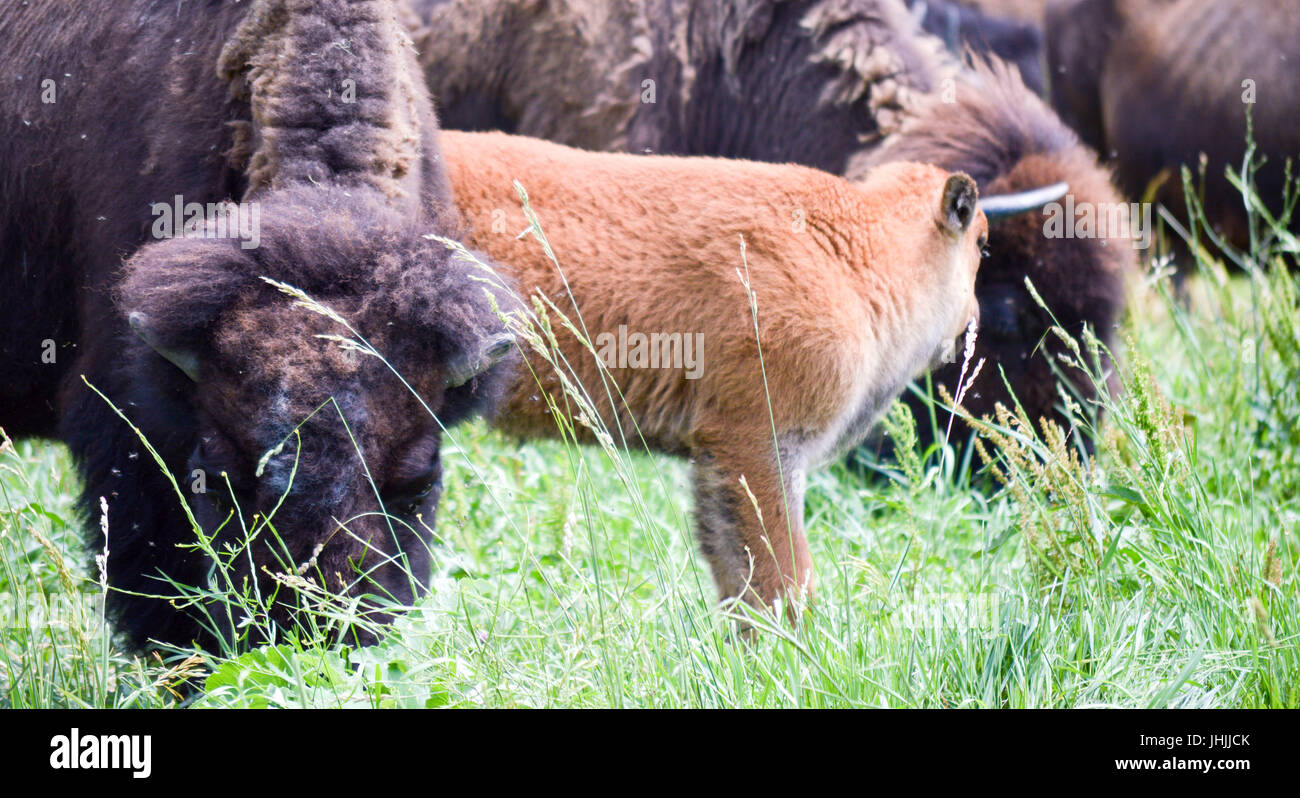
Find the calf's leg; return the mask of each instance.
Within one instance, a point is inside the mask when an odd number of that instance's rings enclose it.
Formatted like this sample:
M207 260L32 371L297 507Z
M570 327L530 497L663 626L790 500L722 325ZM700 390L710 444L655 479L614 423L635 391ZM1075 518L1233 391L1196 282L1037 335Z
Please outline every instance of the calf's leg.
M696 529L702 551L711 566L721 599L739 598L756 607L771 608L778 598L783 600L790 621L797 620L797 605L810 598L813 589L811 559L802 523L804 467L801 456L783 450L779 468L770 434L765 438L761 432L741 436L734 432L703 441L694 453L694 482Z

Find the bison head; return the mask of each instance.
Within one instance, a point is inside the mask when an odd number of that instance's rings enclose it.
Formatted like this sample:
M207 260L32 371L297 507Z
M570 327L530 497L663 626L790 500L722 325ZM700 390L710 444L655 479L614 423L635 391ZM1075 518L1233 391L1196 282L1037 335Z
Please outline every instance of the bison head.
M440 490L440 441L443 429L491 405L503 387L513 347L496 309L509 310L512 292L489 273L462 260L370 191L303 187L272 191L260 202L260 241L251 249L232 239L178 237L146 246L129 260L118 303L136 333L131 358L152 376L144 389L156 393L131 404L156 406L142 425L182 487L195 520L218 544L241 551L231 566L240 579L289 595L297 575L336 593L369 594L406 603L420 593L430 571L429 543ZM283 621L288 602L278 601L271 617ZM170 408L166 424L158 421L160 402Z
M1032 95L1012 68L994 59L975 63L958 87L954 103L931 98L903 130L871 156L875 163L903 160L925 162L972 175L980 188L981 206L989 217L988 253L980 268L975 288L980 307L980 325L973 356L986 362L962 400L965 409L977 418L993 414L996 404L1022 409L1037 428L1041 419L1051 419L1069 431L1061 394L1078 396L1080 407L1096 409L1097 390L1091 377L1061 363L1069 348L1051 331L1056 324L1078 339L1087 324L1107 347L1113 342L1113 330L1124 304L1124 282L1137 266L1131 240L1055 236L1045 225L1050 204L1068 200L1072 207L1113 208L1120 198L1095 156L1041 101ZM935 408L935 424L923 423L918 431L924 447L950 432L954 444L967 440L972 430L959 421L950 425L948 413ZM933 381L955 396L962 375L960 362L932 371ZM904 397L917 419L930 419L932 404L918 395ZM1042 309L1025 284L1029 280L1051 313Z

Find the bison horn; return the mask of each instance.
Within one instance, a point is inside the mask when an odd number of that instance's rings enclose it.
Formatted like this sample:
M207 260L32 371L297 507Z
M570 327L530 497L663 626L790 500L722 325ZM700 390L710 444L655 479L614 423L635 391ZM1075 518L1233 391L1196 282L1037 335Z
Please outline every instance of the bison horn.
M136 311L129 314L128 319L129 325L136 335L160 355L176 366L192 380L197 383L199 379L199 362L197 356L193 353L174 349L163 345L150 326L148 317L143 313Z
M509 353L515 342L513 336L506 334L501 334L491 338L486 345L472 355L467 355L449 363L446 381L446 388L459 387L487 370L505 357Z
M987 218L991 220L1015 215L1038 209L1048 203L1061 199L1069 190L1069 185L1063 181L1047 186L1010 194L994 195L981 198L979 203Z

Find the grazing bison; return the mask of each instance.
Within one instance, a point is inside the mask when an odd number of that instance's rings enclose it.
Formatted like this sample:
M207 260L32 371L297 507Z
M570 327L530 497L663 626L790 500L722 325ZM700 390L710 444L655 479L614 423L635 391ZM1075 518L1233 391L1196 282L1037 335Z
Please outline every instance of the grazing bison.
M1031 419L1052 418L1060 398L1057 373L1067 378L1063 388L1085 402L1096 395L1091 380L1076 370L1061 365L1057 357L1069 354L1064 344L1048 331L1054 321L1077 338L1088 324L1109 347L1124 302L1126 278L1135 270L1134 248L1126 237L1056 237L1049 235L1042 213L1009 215L991 224L989 250L976 285L982 314L975 356L986 358L986 364L962 403L976 417L992 413L996 403L1010 404L1001 383L1004 376ZM1042 102L1025 91L1017 76L1006 66L977 67L972 79L978 83L958 92L956 102L930 101L910 119L901 132L871 154L866 164L912 159L969 172L983 191L995 196L1030 191L1036 186L1067 184L1071 201L1103 209L1126 208L1093 154ZM949 364L931 372L935 382L955 393L961 369ZM1051 311L1050 315L1028 296L1024 280L1029 277ZM927 412L922 401L911 395L905 399L919 419ZM940 414L938 428L946 428L948 414ZM928 443L930 431L922 424L922 439ZM972 138L972 121L979 135Z
M1144 197L1154 180L1160 182L1155 196L1182 219L1187 215L1179 166L1188 165L1195 175L1202 153L1207 161L1204 201L1208 219L1239 249L1249 245L1250 235L1241 193L1224 177L1225 168L1240 170L1246 153L1247 111L1252 111L1254 141L1268 162L1257 176L1257 188L1267 207L1275 211L1280 207L1285 179L1284 160L1300 156L1300 132L1293 117L1300 102L1300 20L1293 4L1264 0L1167 0L1146 4L1119 3L1114 0L1056 0L1047 9L1047 34L1054 106L1091 144L1113 161L1120 187L1132 198Z
M974 176L984 197L1065 182L1075 204L1103 207L1119 199L1094 156L1008 68L984 66L959 75L938 41L920 34L913 18L899 0L633 0L542 2L535 0L424 0L417 45L448 127L509 130L586 148L734 157L809 165L852 177L888 158L917 160ZM975 352L988 361L969 394L970 408L981 411L1010 401L998 369L1003 370L1030 418L1057 418L1058 392L1052 362L1065 348L1047 330L1051 323L1024 288L1027 276L1072 334L1087 322L1107 344L1123 302L1122 279L1137 261L1127 241L1048 238L1044 233L1044 216L1038 212L992 221L990 251L976 289L987 324ZM937 381L956 393L956 370L940 370ZM1084 402L1095 395L1090 382L1077 385ZM959 422L952 433L959 441L969 432Z
M0 114L0 325L0 424L12 435L59 437L68 444L85 483L81 501L92 551L105 548L98 527L101 496L107 501L109 609L131 644L229 641L246 619L202 602L167 602L147 596L177 592L167 582L273 594L289 573L333 590L411 600L428 577L430 529L439 491L439 430L484 406L498 389L498 370L482 371L505 350L500 323L481 287L425 233L455 233L460 227L439 153L436 119L394 2L283 0L178 5L147 0L95 0L86 3L28 2L0 14L0 72L5 78ZM230 568L230 584L196 548L190 512ZM288 285L329 306L335 318L295 305ZM120 409L163 460L165 471L108 402ZM272 619L288 618L289 589L282 586ZM339 341L359 335L389 362Z
M555 323L560 353L615 439L692 459L697 532L723 598L742 598L759 607L799 597L812 589L811 561L802 525L805 472L861 441L877 416L920 371L959 348L954 342L979 315L973 287L988 229L972 179L930 166L897 162L878 167L856 183L805 167L714 159L590 153L524 137L447 132L443 140L458 207L474 228L470 240L498 261L524 293L541 292L585 329L594 352ZM530 353L530 369L520 369L496 424L505 432L526 438L556 436L560 429L551 411L573 407L549 354ZM511 188L514 178L524 183L563 273L535 243L510 234L526 225ZM593 435L570 417L563 426ZM604 369L615 379L617 393L605 386Z
M943 40L951 52L959 55L968 47L979 53L991 53L1007 63L1015 65L1027 87L1035 94L1041 96L1046 89L1042 65L1044 47L1041 23L1033 23L982 11L970 3L957 0L910 0L909 5L914 15L919 16L923 30Z

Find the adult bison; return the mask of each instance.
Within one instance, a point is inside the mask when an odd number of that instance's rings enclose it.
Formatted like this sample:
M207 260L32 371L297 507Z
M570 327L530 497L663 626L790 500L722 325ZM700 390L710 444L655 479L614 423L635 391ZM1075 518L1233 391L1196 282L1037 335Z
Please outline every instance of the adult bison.
M1065 182L1077 207L1105 208L1119 200L1094 155L1005 67L959 71L936 39L922 35L900 0L567 0L423 0L419 9L427 27L416 37L427 77L449 128L506 130L592 149L721 156L803 164L854 177L886 159L917 160L974 176L990 217L1017 205L992 198ZM983 322L975 353L988 361L968 395L967 407L980 414L999 402L1010 404L1002 373L1032 419L1060 417L1056 356L1066 351L1023 283L1030 277L1061 324L1077 335L1086 322L1109 344L1123 301L1123 278L1136 261L1129 241L1049 237L1037 212L991 220L989 255L981 269L977 288ZM936 381L955 393L959 367L936 370ZM1074 379L1083 406L1096 394L1090 380ZM967 432L959 423L952 434L960 440Z
M1238 248L1249 246L1250 236L1242 195L1225 177L1225 168L1240 170L1246 153L1248 109L1252 114L1254 142L1268 161L1256 176L1258 192L1272 211L1281 206L1285 177L1284 160L1300 156L1300 134L1293 115L1300 102L1300 21L1294 5L1273 0L1166 0L1145 4L1120 3L1115 0L1053 0L1046 13L1049 66L1053 75L1052 104L1081 135L1113 162L1118 181L1129 197L1140 198L1158 180L1155 196L1181 218L1186 218L1185 196L1178 168L1186 164L1196 174L1202 154L1207 163L1204 203L1209 220Z
M1036 95L1042 95L1046 88L1042 65L1044 45L1040 21L1031 22L982 10L975 5L961 0L909 0L909 8L920 21L924 31L943 40L951 52L958 55L967 47L978 53L990 53L1007 62L1015 65L1027 87Z
M161 601L150 595L177 593L172 584L280 594L271 617L284 622L291 602L285 583L300 577L332 590L411 600L428 577L430 528L439 493L439 430L484 406L498 386L497 369L483 371L508 347L482 287L425 234L459 230L438 148L436 120L395 3L375 0L268 0L182 4L137 0L93 0L78 4L32 1L0 14L0 255L4 287L0 295L0 424L12 435L59 437L69 445L85 484L81 500L92 550L101 550L100 498L107 501L109 609L133 646L150 640L215 645L248 620L202 601ZM198 550L189 512L213 542L231 582ZM306 309L281 290L291 286L332 309L332 316ZM141 437L158 451L166 470L155 464ZM338 337L366 339L359 350Z

